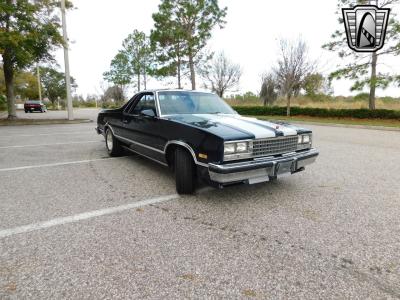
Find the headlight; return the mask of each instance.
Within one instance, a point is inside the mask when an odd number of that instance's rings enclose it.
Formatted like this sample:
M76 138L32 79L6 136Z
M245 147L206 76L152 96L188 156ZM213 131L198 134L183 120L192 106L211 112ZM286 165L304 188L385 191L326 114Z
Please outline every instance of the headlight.
M239 142L241 143L236 143L236 152L240 153L247 152L248 146L247 147L247 142Z
M250 145L251 141L242 141L238 142L228 142L224 144L224 160L230 160L247 158L251 156L251 149Z
M311 134L305 134L301 135L298 135L298 144L297 148L298 150L307 149L311 148L311 143L312 141Z
M235 152L235 144L233 143L231 144L225 144L224 150L224 154L234 154Z
M301 144L303 142L303 138L302 135L299 135L298 138L298 144Z

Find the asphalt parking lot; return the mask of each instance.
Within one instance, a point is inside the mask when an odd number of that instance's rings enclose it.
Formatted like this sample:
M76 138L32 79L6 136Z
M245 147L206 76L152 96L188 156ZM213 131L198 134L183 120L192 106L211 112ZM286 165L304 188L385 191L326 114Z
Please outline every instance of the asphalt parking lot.
M155 163L134 155L110 159L107 155L103 139L94 132L95 123L83 124L0 127L0 299L48 299L69 298L80 299L123 298L173 299L178 298L341 299L345 298L372 299L400 298L400 132L320 126L307 126L314 130L314 145L321 151L318 160L304 172L272 182L249 186L241 185L220 190L201 188L195 196L176 196L173 173ZM79 112L94 119L95 111Z

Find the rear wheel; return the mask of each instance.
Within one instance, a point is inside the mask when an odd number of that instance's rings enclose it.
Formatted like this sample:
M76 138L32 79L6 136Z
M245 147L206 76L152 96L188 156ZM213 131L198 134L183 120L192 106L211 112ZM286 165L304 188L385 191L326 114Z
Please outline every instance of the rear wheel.
M192 194L195 189L195 166L192 157L188 151L180 147L177 147L175 153L175 169L176 189L179 194Z
M28 113L28 110L25 110L25 113Z
M113 157L121 155L121 154L123 150L121 144L115 137L113 134L111 129L107 128L105 136L106 146L109 156Z

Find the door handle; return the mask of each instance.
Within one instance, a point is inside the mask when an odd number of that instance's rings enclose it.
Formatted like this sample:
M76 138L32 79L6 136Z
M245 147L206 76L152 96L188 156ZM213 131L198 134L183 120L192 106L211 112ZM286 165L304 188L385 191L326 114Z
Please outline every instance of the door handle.
M128 123L128 120L127 119L123 119L122 122L126 124Z

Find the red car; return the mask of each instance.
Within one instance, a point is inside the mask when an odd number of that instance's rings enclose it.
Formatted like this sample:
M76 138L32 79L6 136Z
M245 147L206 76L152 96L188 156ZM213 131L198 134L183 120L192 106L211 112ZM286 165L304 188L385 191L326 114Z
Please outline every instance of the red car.
M38 100L29 100L24 103L24 107L25 113L36 111L43 113L47 111L47 109L44 103Z

